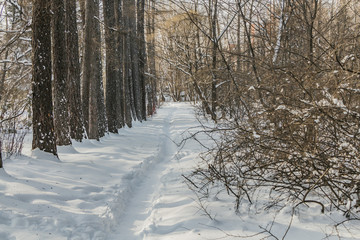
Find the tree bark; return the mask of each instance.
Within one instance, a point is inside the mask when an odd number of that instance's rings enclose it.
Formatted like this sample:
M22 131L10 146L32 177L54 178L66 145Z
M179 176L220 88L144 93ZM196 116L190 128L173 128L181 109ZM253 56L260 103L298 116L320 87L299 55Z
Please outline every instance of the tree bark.
M128 127L132 127L132 116L136 116L134 108L133 99L133 84L132 79L133 71L131 63L132 59L131 58L131 37L130 30L131 32L130 24L131 2L133 0L124 0L124 6L123 17L125 34L124 49L124 81L125 103L125 122Z
M98 136L103 137L107 131L108 127L107 122L105 102L104 95L103 77L102 64L102 56L101 43L102 41L99 16L100 16L99 1L100 0L96 0L95 9L95 18L94 16L95 24L95 34L94 36L96 40L95 43L95 52L94 50L95 56L95 74L94 85L96 89L97 107L98 108L97 112Z
M67 58L66 54L65 29L65 6L63 0L52 0L52 39L53 43L52 47L53 61L53 69L54 85L53 89L54 93L54 115L55 133L57 140L57 145L61 146L66 145L71 145L71 143L68 124L69 122L67 91Z
M117 127L120 128L125 125L124 116L125 104L124 106L125 101L124 96L124 43L124 34L123 17L122 10L123 12L122 0L115 0L115 12L117 32L116 33L117 38L116 39L116 57L117 63L116 61L117 78L116 87L117 95L116 93L117 119Z
M137 0L137 35L139 51L138 53L139 59L139 72L140 98L140 110L141 120L146 120L146 101L145 80L145 74L146 58L145 25L145 0Z
M83 116L81 104L81 92L80 87L81 81L80 70L79 53L78 34L76 18L76 0L65 0L66 8L66 38L67 60L68 64L67 73L67 77L68 89L67 94L69 103L70 125L70 134L71 138L81 142L84 137L84 131Z
M118 132L117 127L117 97L116 99L117 91L117 80L119 72L116 65L116 56L117 58L116 48L114 52L114 46L116 46L116 36L115 27L116 29L115 20L115 9L114 11L115 4L114 0L103 0L103 9L105 28L106 59L106 110L108 122L108 126L109 132L116 133Z
M133 118L142 121L141 110L141 95L140 91L141 85L140 87L139 70L139 51L137 35L137 31L136 26L137 28L136 15L136 0L131 0L129 4L128 14L129 22L128 20L129 32L130 38L128 39L130 44L131 64L132 79L131 86L132 92Z
M85 18L83 29L84 27L83 40L83 60L82 64L83 68L82 85L82 108L84 116L84 124L88 136L89 134L89 109L90 87L90 82L92 75L92 66L94 61L92 52L94 46L93 31L93 27L94 9L93 4L91 0L84 0L83 9Z
M51 74L51 16L50 14L51 0L34 0L33 5L32 41L33 60L32 58L32 88L33 94L32 99L33 121L33 134L32 149L38 148L43 151L51 153L57 156L56 141L54 131L52 97Z
M211 95L211 112L212 120L216 121L217 97L217 51L218 47L217 32L217 9L218 1L216 0L210 0L208 4L212 3L209 8L209 13L211 21L211 26L212 48L212 74Z
M157 100L156 97L156 71L155 48L155 0L149 0L148 7L149 5L148 14L148 25L147 23L148 28L147 28L149 39L147 40L148 52L148 57L147 55L148 61L147 60L148 65L148 70L149 74L147 86L148 109L149 116L154 114Z
M106 128L104 112L105 111L104 100L102 89L102 76L101 53L101 38L100 27L98 19L99 15L99 0L87 0L85 7L85 18L84 51L83 83L83 105L85 120L87 123L88 138L93 139L98 139L105 134Z

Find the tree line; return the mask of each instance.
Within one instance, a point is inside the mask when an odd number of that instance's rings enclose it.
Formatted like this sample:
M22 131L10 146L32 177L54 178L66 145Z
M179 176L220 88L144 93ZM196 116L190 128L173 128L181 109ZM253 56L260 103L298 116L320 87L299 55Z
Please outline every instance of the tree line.
M145 121L148 116L153 114L157 103L156 95L155 42L148 37L154 34L154 16L149 12L154 12L155 1L151 0L72 0L62 0L8 1L0 1L1 13L1 37L5 40L1 47L2 65L0 96L12 96L17 101L2 100L2 133L4 137L11 128L17 137L20 128L32 126L33 132L32 148L58 155L56 146L71 145L71 139L81 141L85 138L98 140L108 132L117 133L119 128L132 126L132 121ZM10 85L16 82L10 78L19 80L18 92L11 92ZM21 79L19 71L27 73ZM15 103L23 98L23 105ZM13 120L13 124L5 125ZM20 54L24 55L19 59Z

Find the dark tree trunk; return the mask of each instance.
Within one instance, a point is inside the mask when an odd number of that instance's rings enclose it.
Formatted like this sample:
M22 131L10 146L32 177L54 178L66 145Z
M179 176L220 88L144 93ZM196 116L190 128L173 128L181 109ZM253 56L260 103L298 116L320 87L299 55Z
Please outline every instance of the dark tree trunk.
M32 99L33 121L33 136L32 149L38 148L43 151L57 155L56 142L54 131L53 114L51 76L51 23L51 0L33 0L33 7L32 40L33 59L32 60L32 86L33 94Z
M93 22L94 14L94 5L93 1L89 0L83 0L84 4L83 5L83 9L85 20L83 23L83 60L82 64L83 70L82 68L83 73L82 80L82 107L84 119L84 125L88 136L89 134L89 110L90 88L90 82L92 75L93 55L94 42L93 35L94 29L93 31L94 25L93 27L94 21Z
M131 62L132 76L132 81L133 103L132 103L134 107L134 116L137 120L141 121L142 117L141 116L141 100L140 91L139 66L139 52L137 35L137 31L136 26L137 28L136 17L136 0L131 0L130 6L128 10L129 16L129 21L130 45Z
M217 97L217 68L216 70L217 64L217 50L218 46L217 33L217 7L218 1L216 0L210 0L212 4L209 8L210 8L211 30L212 36L211 34L212 40L212 74L211 95L211 112L212 120L216 121Z
M79 51L78 38L78 34L76 18L76 0L66 0L66 41L67 57L68 67L67 71L68 93L69 108L70 120L70 136L77 141L81 141L84 137L84 133L83 116L81 104L80 75Z
M2 141L0 138L0 168L3 168L2 151Z
M116 43L115 47L116 53L116 60L117 60L116 64L117 68L116 67L117 72L116 91L117 91L116 96L117 116L117 128L121 128L125 125L124 118L125 101L124 96L124 73L123 69L124 65L123 55L124 51L124 31L122 11L123 7L122 4L122 0L115 0L115 14L117 31L116 34Z
M4 86L7 70L7 62L5 61L4 63L2 72L0 80L0 102L1 102L4 91ZM4 167L3 166L2 155L2 140L0 136L0 168ZM6 59L8 58L9 50L6 50L5 54L4 59Z
M102 75L101 70L101 41L100 28L98 20L99 12L99 0L87 0L85 6L84 49L83 82L83 100L84 118L87 123L88 138L93 139L99 139L103 130L99 128L100 124L100 115L105 108L100 109L102 99L101 92Z
M148 62L147 60L148 66L148 72L149 77L147 78L148 82L147 83L147 87L148 111L149 115L153 115L154 114L157 101L156 96L156 75L155 48L155 0L149 0L148 7L148 22L147 26L148 26L147 30L150 37L150 39L146 42L148 42L147 47L148 45Z
M117 80L119 72L116 65L116 59L117 55L115 47L116 47L116 40L115 9L114 11L115 4L114 0L103 0L103 6L105 29L106 58L106 113L108 121L108 126L109 132L116 133L118 132L117 127L117 91Z
M130 20L131 4L132 0L124 0L124 6L123 17L125 34L124 49L124 81L125 103L125 122L128 127L132 127L132 115L135 116L134 106L133 101L133 88L132 79L133 72L131 66L131 43L130 24Z
M95 74L94 85L96 89L97 106L98 110L97 114L98 134L99 137L103 137L107 131L108 126L107 125L107 121L105 103L104 96L103 77L102 64L102 60L101 41L102 43L100 24L99 18L100 14L99 5L99 0L96 0L95 9L95 34L94 36L96 40L95 43L95 52L94 50L96 60L94 66Z
M54 117L55 133L57 141L56 140L57 145L61 146L66 145L71 145L69 130L69 121L67 91L67 58L66 54L65 29L65 6L63 0L52 0L52 38L53 44L52 48L53 60L53 67L54 87L53 91L54 95Z
M139 59L139 80L140 90L139 88L140 96L140 110L141 120L146 120L146 100L145 81L145 77L146 55L145 33L145 0L138 0L137 3L137 35L139 51L138 53Z

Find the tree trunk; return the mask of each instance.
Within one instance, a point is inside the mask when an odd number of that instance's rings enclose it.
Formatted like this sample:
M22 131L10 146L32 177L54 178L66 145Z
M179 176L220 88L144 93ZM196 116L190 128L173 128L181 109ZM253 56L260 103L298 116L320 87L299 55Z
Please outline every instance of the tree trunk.
M129 20L130 22L130 16L131 0L124 0L124 8L123 15L125 35L124 48L124 81L125 103L125 122L128 127L132 127L132 115L135 116L134 106L133 101L133 88L132 79L133 72L131 66L131 42L130 25Z
M157 92L156 85L156 72L155 49L155 0L149 0L148 7L149 5L148 14L148 34L149 38L147 42L148 42L148 62L147 60L148 66L148 70L149 74L147 86L148 107L148 111L149 115L153 115L155 111L156 103L156 90Z
M56 143L60 146L67 145L71 145L69 130L68 123L69 125L68 105L68 101L66 92L67 90L67 58L66 54L65 29L65 6L63 0L52 0L52 29L53 53L53 58L54 96L54 116L55 134L57 139Z
M80 10L82 24L84 27L86 15L85 13L87 11L85 10L86 0L79 0Z
M117 128L121 128L125 125L124 118L124 108L125 110L124 101L125 103L124 94L124 75L123 77L124 71L123 72L124 64L123 56L124 52L124 31L122 11L123 9L122 0L115 0L115 5L116 25L117 29L116 36L117 34L116 43L116 57L117 63L116 61L117 78L116 87L117 95L116 93L117 119Z
M32 99L33 121L33 134L32 149L38 148L43 151L51 153L57 156L56 141L54 131L53 114L52 97L51 74L51 13L51 0L33 0L33 7L32 40L33 59L32 60L32 88L33 94Z
M239 12L238 11L237 18L237 27L236 31L237 37L236 56L236 69L239 74L241 70L241 17Z
M132 94L133 118L141 121L142 117L141 116L141 100L140 91L139 66L139 52L137 35L137 31L136 26L137 28L136 17L136 0L129 0L128 17L128 30L130 38L128 38L130 46L131 64L131 69L132 75L131 73L132 78L131 85Z
M98 139L104 134L106 129L105 125L104 114L105 109L103 101L102 84L101 50L101 40L100 27L98 19L99 13L99 0L87 0L85 8L85 18L84 51L83 83L83 105L85 120L89 122L87 123L88 137L91 139Z
M216 121L217 98L217 68L216 70L217 64L217 50L218 46L217 33L217 7L218 1L216 0L210 0L212 4L209 8L210 8L209 14L210 13L211 24L212 50L212 74L211 95L211 112L212 120Z
M90 82L92 75L92 66L94 61L92 52L94 47L93 30L94 27L92 26L94 23L93 19L94 17L94 5L93 1L89 0L84 0L83 9L85 18L83 29L84 27L83 40L83 60L82 64L83 68L82 83L82 107L84 118L84 125L88 136L89 134L89 109L90 87Z
M116 36L115 27L116 29L115 20L115 11L114 9L115 5L114 0L103 0L103 9L105 28L106 59L106 110L108 122L108 126L109 132L117 133L117 96L117 84L118 73L116 63L116 56L117 58L116 49L114 47L116 43Z
M101 41L102 43L100 24L99 18L100 14L99 4L99 0L96 0L95 9L95 34L94 36L96 40L95 43L95 52L94 50L96 60L95 63L95 74L94 85L96 88L97 96L97 106L98 110L97 114L98 134L99 137L103 137L107 131L108 127L107 122L105 102L104 96L103 77L102 62L102 58Z
M2 153L2 141L0 138L0 168L3 168L3 164Z
M145 77L146 55L145 34L145 0L137 0L137 35L139 51L138 53L139 59L139 71L140 99L140 110L141 120L146 120L146 102L145 81Z
M81 79L80 74L79 51L78 38L78 34L76 18L76 0L66 0L66 44L68 64L67 72L68 92L69 109L70 119L70 136L77 141L81 141L84 137L84 133L83 116L81 104L81 96L80 83Z

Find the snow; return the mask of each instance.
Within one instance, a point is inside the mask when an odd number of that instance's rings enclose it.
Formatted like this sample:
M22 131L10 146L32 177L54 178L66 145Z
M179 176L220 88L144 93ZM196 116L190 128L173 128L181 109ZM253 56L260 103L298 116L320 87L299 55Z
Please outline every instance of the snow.
M276 212L255 207L265 199L259 194L258 202L251 205L244 202L238 212L234 212L234 200L218 187L212 191L219 191L218 196L200 202L199 197L187 187L182 174L187 174L201 162L198 156L204 149L195 140L189 140L182 146L175 144L199 129L193 107L187 103L166 103L158 111L157 115L143 123L135 123L133 128L120 129L119 134L110 134L98 141L86 140L82 143L74 142L72 147L62 147L58 149L60 160L38 150L30 151L31 136L27 136L23 156L5 160L5 171L1 169L0 178L0 240L35 240L39 239L64 240L167 240L236 239L243 237L247 239L262 239L271 235L264 228L280 239L286 234L286 239L296 240L301 239L338 239L338 234L344 239L360 239L360 229L357 222L346 222L346 228L342 225L335 229L333 224L346 219L339 213L321 214L319 205L299 206L292 219L292 207L285 207ZM206 142L205 134L196 136ZM202 210L206 209L212 220ZM289 223L292 227L287 233Z

